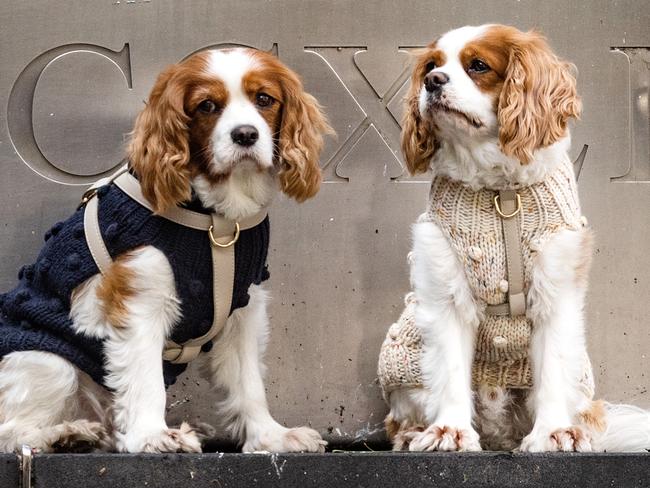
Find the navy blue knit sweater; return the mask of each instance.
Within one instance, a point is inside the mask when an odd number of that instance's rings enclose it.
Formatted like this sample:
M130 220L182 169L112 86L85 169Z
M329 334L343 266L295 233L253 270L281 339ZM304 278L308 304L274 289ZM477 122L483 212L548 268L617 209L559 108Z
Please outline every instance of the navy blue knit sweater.
M82 207L67 220L54 225L45 235L45 245L34 264L25 266L18 272L19 284L12 290L0 296L0 358L13 351L37 350L55 353L67 359L86 372L101 385L105 375L102 341L75 332L69 315L72 290L99 271L86 244ZM112 184L98 191L100 228L107 248L113 258L138 246L151 245L162 251L169 261L174 274L177 293L181 302L182 319L173 328L171 339L178 344L205 334L211 327L213 315L212 259L209 239L206 231L195 230L154 215ZM242 231L235 247L235 272L231 311L247 305L249 300L248 290L251 284L258 284L269 278L266 263L269 240L269 217L253 228ZM164 362L164 373L166 386L173 383L187 365ZM190 208L196 211L198 206L194 201ZM202 349L207 350L212 346L209 342Z

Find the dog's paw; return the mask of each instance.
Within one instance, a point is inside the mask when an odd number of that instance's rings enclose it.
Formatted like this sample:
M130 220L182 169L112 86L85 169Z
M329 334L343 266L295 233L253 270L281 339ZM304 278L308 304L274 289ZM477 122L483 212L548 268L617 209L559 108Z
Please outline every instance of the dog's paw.
M98 443L107 436L106 431L102 423L96 422L92 422L85 420L78 420L73 422L62 422L58 442L56 443L62 446L70 446L77 443L87 443L91 444Z
M92 422L85 420L79 420L72 422L64 422L61 426L61 431L57 441L52 444L55 451L61 450L66 452L73 451L83 452L90 449L101 446L107 442L107 434L104 425L98 422Z
M129 433L118 436L117 447L119 451L134 453L138 452L151 453L172 453L176 452L201 453L201 444L195 431L184 421L178 429L165 429L152 433L143 434L139 433L137 434Z
M110 449L109 437L106 432L104 425L98 422L93 422L86 420L77 420L75 421L66 421L51 427L45 428L32 432L21 440L21 444L27 444L31 446L34 453L65 452L88 452L98 448L106 450ZM18 451L21 447L18 445L14 448Z
M481 451L478 433L470 427L466 428L458 428L445 425L439 425L433 424L421 432L414 432L409 443L408 447L410 451Z
M541 429L532 432L523 439L518 451L527 452L558 452L591 452L591 440L588 434L579 426L573 426L569 427L552 430L548 429Z
M318 432L308 427L301 427L289 429L278 425L268 430L255 433L246 441L242 448L242 452L254 452L258 451L275 452L300 452L323 453L327 444Z
M413 441L413 439L425 430L423 426L419 425L415 425L407 428L401 428L394 436L392 440L393 447L392 450L395 451L407 451L410 449L410 445Z

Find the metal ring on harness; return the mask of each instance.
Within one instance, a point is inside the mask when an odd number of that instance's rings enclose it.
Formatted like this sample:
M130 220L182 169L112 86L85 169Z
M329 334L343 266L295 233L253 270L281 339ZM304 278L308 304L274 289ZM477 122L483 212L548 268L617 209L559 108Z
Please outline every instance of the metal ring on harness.
M226 244L222 244L217 241L213 234L213 230L214 226L212 224L208 230L210 240L213 245L222 248L227 248L231 246L236 243L239 237L240 233L240 226L238 222L235 222L235 233L233 239Z
M516 199L517 207L512 213L508 214L504 214L502 211L499 203L500 199L498 193L494 198L494 202L495 208L497 212L502 218L507 219L511 218L517 215L521 210L521 198L519 194L520 193L516 193Z

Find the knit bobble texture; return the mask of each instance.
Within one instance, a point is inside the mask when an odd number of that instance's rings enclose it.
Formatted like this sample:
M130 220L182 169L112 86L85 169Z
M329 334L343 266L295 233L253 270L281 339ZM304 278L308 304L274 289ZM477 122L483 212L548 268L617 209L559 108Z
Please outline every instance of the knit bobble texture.
M191 280L189 286L190 290L190 294L194 297L198 297L204 292L205 288L205 287L201 281L199 280L193 279L195 280Z
M106 227L104 234L105 239L108 241L113 242L117 239L119 231L119 226L117 223L113 222Z
M419 358L422 352L422 342L420 332L415 323L415 310L416 302L414 293L408 293L405 298L405 308L397 322L391 325L389 332L381 347L377 373L385 399L390 392L399 387L418 386L422 385L422 376Z
M77 224L79 225L74 226L73 233L73 237L76 239L81 239L85 238L85 232L83 223Z
M54 236L58 235L59 233L62 229L64 225L64 222L57 222L50 230L51 234Z
M268 269L268 266L264 266L264 268L262 272L261 281L267 281L269 278L270 280L270 273Z
M33 280L34 278L34 266L32 265L28 265L23 268L24 270L24 279L29 282Z
M23 289L23 290L18 291L15 296L15 300L17 304L20 304L25 302L31 299L31 295L28 291Z
M66 266L68 270L73 271L77 270L80 268L81 264L81 259L79 255L75 253L69 255L66 259Z
M38 269L38 273L45 274L50 270L51 266L51 262L48 258L44 258L39 261L37 265Z

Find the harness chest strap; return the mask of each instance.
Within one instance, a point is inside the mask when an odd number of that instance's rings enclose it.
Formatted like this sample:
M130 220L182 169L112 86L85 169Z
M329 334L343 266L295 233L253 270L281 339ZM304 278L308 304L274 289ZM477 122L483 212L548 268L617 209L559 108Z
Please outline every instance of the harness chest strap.
M519 215L521 211L521 198L515 190L501 190L494 200L495 208L501 219L505 247L508 287L508 302L500 305L488 305L485 312L489 315L505 315L516 316L525 314L526 308L526 297L524 291L524 273L519 224Z
M159 216L184 226L207 232L211 243L211 249L213 276L213 323L206 334L180 344L167 340L163 350L163 359L176 364L190 362L198 356L203 345L212 340L222 329L230 313L234 281L235 261L234 245L239 237L239 232L256 226L266 218L267 213L266 209L240 222L233 222L215 214L207 215L179 207L173 207ZM92 256L100 272L104 274L111 264L112 260L101 235L98 213L98 198L94 198L99 187L112 182L131 198L153 212L153 209L142 193L138 180L123 167L111 177L99 181L86 192L82 201L86 205L84 213L84 225L86 241Z

